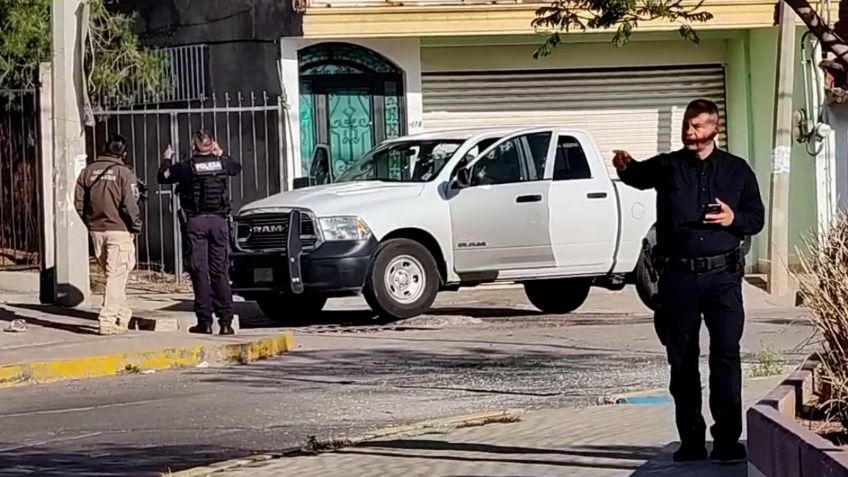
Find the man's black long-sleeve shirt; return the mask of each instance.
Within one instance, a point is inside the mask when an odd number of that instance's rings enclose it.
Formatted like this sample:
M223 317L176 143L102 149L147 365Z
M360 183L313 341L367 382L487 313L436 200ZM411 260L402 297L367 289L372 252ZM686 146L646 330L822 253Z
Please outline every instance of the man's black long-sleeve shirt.
M755 174L748 164L742 159L716 148L710 156L702 160L694 153L685 149L657 156L645 161L631 161L627 168L619 172L619 177L625 184L641 190L655 189L657 194L657 238L658 252L664 256L686 258L714 256L729 252L738 246L744 237L758 234L764 227L764 208ZM703 206L715 202L716 197L733 209L735 217L732 224L727 227L716 224L703 224Z

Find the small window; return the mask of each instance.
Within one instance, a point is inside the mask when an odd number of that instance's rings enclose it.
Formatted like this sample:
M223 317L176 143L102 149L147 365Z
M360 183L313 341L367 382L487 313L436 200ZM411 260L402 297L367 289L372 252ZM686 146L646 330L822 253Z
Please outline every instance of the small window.
M576 138L569 136L560 136L558 140L553 177L554 181L566 180L591 179L592 175L586 156L579 142Z
M529 134L515 137L500 144L492 150L475 164L472 174L472 185L487 185L502 184L542 180L544 176L546 159L551 137L551 132Z

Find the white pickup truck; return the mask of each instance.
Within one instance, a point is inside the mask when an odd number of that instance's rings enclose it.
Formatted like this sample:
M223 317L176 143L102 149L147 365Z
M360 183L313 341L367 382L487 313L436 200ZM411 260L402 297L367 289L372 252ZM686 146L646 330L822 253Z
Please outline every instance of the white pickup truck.
M638 191L613 180L591 136L582 130L556 126L526 129L476 129L433 132L399 138L382 143L362 157L332 183L284 192L244 206L236 216L231 272L234 293L257 302L267 316L283 320L295 313L317 313L330 297L363 294L374 311L387 318L408 318L427 312L439 291L492 282L522 283L530 302L546 313L568 313L581 307L593 285L617 290L634 282L645 304L652 308L654 288L643 252L643 240L650 234L655 217L654 193Z

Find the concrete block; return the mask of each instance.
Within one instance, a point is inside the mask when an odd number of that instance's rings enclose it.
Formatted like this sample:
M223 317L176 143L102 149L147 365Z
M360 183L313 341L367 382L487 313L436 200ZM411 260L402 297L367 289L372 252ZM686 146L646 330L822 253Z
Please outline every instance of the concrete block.
M749 464L757 468L760 472L766 476L770 476L774 474L774 463L772 457L773 453L772 436L768 419L762 411L764 409L768 409L767 405L762 404L758 404L749 409L747 413L747 440L748 458Z
M747 477L766 477L768 476L757 468L757 467L750 463L748 463L747 470Z
M31 293L35 295L39 295L41 280L40 273L36 271L0 271L0 290L18 293Z

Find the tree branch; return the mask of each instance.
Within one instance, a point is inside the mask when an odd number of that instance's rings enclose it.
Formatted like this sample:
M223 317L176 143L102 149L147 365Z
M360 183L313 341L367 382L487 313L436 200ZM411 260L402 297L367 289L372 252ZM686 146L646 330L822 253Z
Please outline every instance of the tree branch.
M806 0L785 0L787 5L791 7L801 19L810 31L818 38L821 43L823 50L831 53L835 55L838 62L848 68L848 46L845 41L836 34L824 21Z

